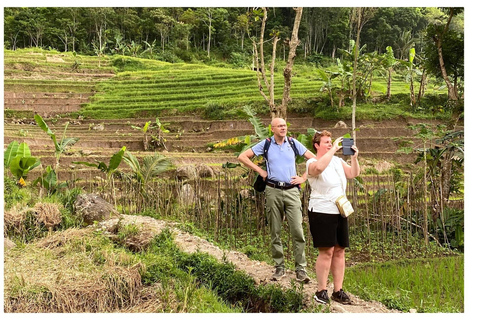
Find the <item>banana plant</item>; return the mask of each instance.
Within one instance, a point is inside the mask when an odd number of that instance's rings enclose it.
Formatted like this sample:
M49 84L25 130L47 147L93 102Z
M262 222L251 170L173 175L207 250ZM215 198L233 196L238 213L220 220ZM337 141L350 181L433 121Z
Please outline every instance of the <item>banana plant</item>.
M28 146L25 142L19 144L17 141L12 141L7 148L4 155L4 166L9 168L12 174L19 180L19 184L25 185L24 179L26 179L29 172L41 164L40 160L32 156L30 150Z
M101 171L105 173L107 179L107 183L112 183L113 197L116 205L115 191L115 187L114 183L113 174L118 168L122 161L126 148L124 145L121 149L110 158L108 166L107 164L101 161L97 161L96 163L86 162L81 161L73 162L74 164L78 164L85 165L91 167L95 167Z
M320 79L323 83L322 87L320 88L320 92L327 91L329 95L331 106L333 108L335 108L334 103L333 94L336 87L332 80L333 80L340 75L338 72L324 71L326 70L319 69L318 72ZM337 107L337 111L338 113L338 109Z
M55 171L53 170L51 166L47 166L47 167L44 173L33 182L33 186L39 184L47 190L48 195L51 195L55 193L59 190L68 186L66 182L60 183L58 183L57 175Z
M78 164L85 165L91 167L95 167L106 174L107 179L110 179L112 175L118 168L123 158L123 156L126 150L126 146L123 146L120 150L111 157L109 161L109 165L107 167L107 164L101 161L98 161L94 163L89 162L79 161L73 162L74 164Z
M54 132L48 126L40 115L36 114L34 118L39 127L50 136L54 144L55 148L55 156L56 160L55 169L56 171L58 168L61 155L67 151L69 147L73 146L80 138L66 138L66 131L68 127L68 121L65 126L63 134L60 142L57 142L57 138Z
M244 151L256 144L257 142L267 138L272 135L271 126L266 127L262 124L260 119L257 117L255 111L249 106L247 105L243 107L244 112L249 116L249 121L252 125L254 129L255 133L254 135L249 135L236 137L228 139L213 145L214 149L215 148L233 147L237 152L239 154Z
M415 56L416 56L415 49L416 48L411 48L409 52L409 57L408 61L398 60L398 62L405 66L407 70L405 80L410 83L410 101L411 99L410 105L415 108L416 102L414 84L415 76L418 75L422 75L422 73L417 67L414 62Z

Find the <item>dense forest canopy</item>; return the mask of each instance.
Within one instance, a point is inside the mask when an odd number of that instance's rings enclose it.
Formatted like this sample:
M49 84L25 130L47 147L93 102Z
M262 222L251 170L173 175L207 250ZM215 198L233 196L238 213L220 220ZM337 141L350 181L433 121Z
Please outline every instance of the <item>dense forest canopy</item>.
M39 47L91 55L118 54L149 57L172 62L179 61L204 61L212 58L233 61L240 57L245 60L252 55L252 38L259 38L261 23L253 8L239 7L217 8L146 7L98 8L64 7L4 7L4 47L8 49ZM395 7L377 7L373 15L361 30L361 42L368 52L385 53L387 45L392 47L396 58L407 59L409 50L413 45L419 54L428 44L427 27L445 21L449 14L439 8ZM348 49L349 41L355 37L352 19L352 8L332 7L304 7L299 33L300 45L298 49L298 57L313 60L323 57L339 57L338 49ZM266 38L275 32L279 35L278 57L284 60L288 50L288 42L295 16L294 8L269 8ZM452 27L463 34L463 12L455 16Z

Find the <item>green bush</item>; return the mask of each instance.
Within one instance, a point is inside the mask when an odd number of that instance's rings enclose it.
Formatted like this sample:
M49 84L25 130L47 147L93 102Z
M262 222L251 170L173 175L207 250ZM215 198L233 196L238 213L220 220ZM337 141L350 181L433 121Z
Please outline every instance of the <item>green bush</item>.
M119 72L130 71L135 71L149 69L138 59L132 58L124 56L115 56L112 60L111 62L113 66L117 68Z
M234 67L239 68L245 68L250 66L251 62L251 61L250 57L245 54L246 53L232 52L230 56L230 62Z

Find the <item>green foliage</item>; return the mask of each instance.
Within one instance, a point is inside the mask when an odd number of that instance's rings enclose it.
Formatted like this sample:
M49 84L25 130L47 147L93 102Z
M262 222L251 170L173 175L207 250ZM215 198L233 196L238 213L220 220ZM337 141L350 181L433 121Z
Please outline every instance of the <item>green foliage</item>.
M255 286L254 280L245 273L236 270L232 263L218 263L215 258L203 253L188 254L180 251L175 245L170 231L164 231L152 240L149 250L144 254L149 257L145 272L142 276L142 281L150 284L158 282L165 283L169 277L188 279L189 275L194 276L196 282L211 289L223 299L235 306L241 307L246 312L299 312L303 305L303 295L300 289L296 287L285 291L278 286ZM173 260L167 259L169 255Z
M34 185L40 184L40 186L46 189L48 195L51 195L63 188L65 188L68 186L66 182L60 183L58 182L57 177L56 171L52 169L51 166L47 166L47 167L41 177L39 177L33 182L33 186Z
M26 179L29 172L41 164L39 159L31 156L31 153L27 143L23 142L19 144L17 141L12 141L7 148L4 155L4 165L8 167L13 175L22 182L25 178Z
M9 169L11 160L17 156L17 152L19 145L20 144L16 141L12 141L7 147L7 148L4 153L4 167Z
M116 153L110 158L108 167L104 162L100 161L95 162L97 163L84 162L82 161L76 162L72 162L75 164L80 164L85 165L91 167L95 167L106 174L109 179L115 171L116 171L120 164L123 158L123 156L126 150L126 147L124 146Z
M439 235L440 241L447 241L453 249L456 249L463 253L465 243L464 210L451 208L445 208L443 212L443 219L437 219L435 224L431 227L432 231Z
M70 228L81 227L83 224L83 220L81 216L75 212L75 207L74 205L77 199L78 195L84 191L80 188L76 187L71 189L67 188L62 190L62 192L58 193L57 196L65 209L62 212L62 216L61 229L64 230Z
M123 56L117 56L113 58L111 62L113 66L117 68L118 72L131 71L135 71L148 69L143 62L139 59Z
M66 138L66 131L68 127L69 122L66 123L62 137L60 141L61 142L57 142L57 138L55 134L49 127L40 115L35 114L34 118L39 127L46 133L50 136L54 144L55 148L55 156L57 162L55 168L58 169L59 161L60 158L63 153L68 150L68 148L74 145L80 138Z
M134 173L136 180L143 185L149 182L153 178L166 171L172 167L171 161L161 154L156 153L151 156L145 156L141 164L135 156L131 153L127 151L123 156L123 160L127 163Z

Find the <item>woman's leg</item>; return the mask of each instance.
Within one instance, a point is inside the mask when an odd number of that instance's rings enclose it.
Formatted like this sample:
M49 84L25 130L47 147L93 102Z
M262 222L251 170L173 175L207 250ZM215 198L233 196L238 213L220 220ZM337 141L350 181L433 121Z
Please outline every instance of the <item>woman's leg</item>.
M325 290L327 286L328 275L330 271L330 267L332 264L332 259L334 252L334 247L320 247L319 250L319 255L318 255L315 267L316 271L318 291Z
M336 245L333 251L333 256L331 260L331 264L330 268L332 273L334 286L334 293L342 289L344 277L345 269L345 248L340 246Z

